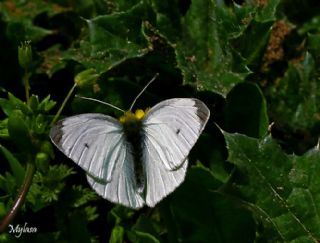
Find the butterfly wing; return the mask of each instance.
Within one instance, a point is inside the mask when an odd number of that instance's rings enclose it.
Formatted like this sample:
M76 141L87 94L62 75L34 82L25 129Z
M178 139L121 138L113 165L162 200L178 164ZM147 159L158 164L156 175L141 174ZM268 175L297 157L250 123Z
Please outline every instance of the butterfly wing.
M83 169L94 177L107 182L111 180L112 173L119 156L119 152L124 139L121 124L114 118L101 114L92 113L90 114L83 114L69 117L59 121L50 131L50 136L52 141L65 155L71 159Z
M64 154L70 158L83 169L87 172L87 179L92 188L101 196L113 202L122 204L132 208L138 208L143 206L144 202L137 190L133 167L133 159L130 147L125 140L122 125L114 118L101 114L90 113L78 115L66 118L58 122L50 131L50 136L52 141Z
M146 171L147 186L146 193L146 204L151 207L175 189L184 179L188 162L187 157L191 149L194 145L204 128L210 116L210 111L204 103L196 99L180 98L176 98L163 101L156 105L148 112L143 121L145 133L145 137L143 147L143 157L144 167Z
M99 180L87 174L87 179L91 187L102 197L107 199L112 202L121 204L128 207L136 209L143 207L145 203L138 191L135 178L133 164L133 160L132 155L126 147L125 143L122 148L120 152L119 160L117 163L117 165L113 171L112 180L108 183Z

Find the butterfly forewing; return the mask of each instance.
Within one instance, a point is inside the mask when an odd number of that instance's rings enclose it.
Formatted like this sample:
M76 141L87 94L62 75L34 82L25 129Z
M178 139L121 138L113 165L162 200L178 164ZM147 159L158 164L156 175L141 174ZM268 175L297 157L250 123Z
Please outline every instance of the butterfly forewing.
M187 157L191 149L194 145L204 128L210 116L210 112L204 103L196 99L182 99L171 99L161 102L152 108L147 114L143 122L144 126L145 136L143 147L143 161L146 172L147 181L146 200L147 205L152 206L175 189L184 179L188 162Z
M83 114L69 117L59 121L50 131L50 136L52 141L60 150L88 173L96 178L106 182L112 180L113 171L119 158L119 151L124 141L123 137L122 126L116 119L102 114L90 113L92 114Z
M157 155L165 167L169 170L173 170L181 166L187 157L192 147L193 147L205 126L210 114L209 110L204 103L196 99L179 98L181 99L171 99L161 102L152 108L147 114L144 120L145 135L147 139L145 146L154 148Z

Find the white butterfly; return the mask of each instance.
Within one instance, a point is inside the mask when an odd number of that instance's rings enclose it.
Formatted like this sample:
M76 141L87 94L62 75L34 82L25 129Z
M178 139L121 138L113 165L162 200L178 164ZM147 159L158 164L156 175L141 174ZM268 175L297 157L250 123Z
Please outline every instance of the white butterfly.
M106 115L95 113L75 115L59 121L50 131L51 140L64 154L86 171L88 182L95 191L104 198L131 208L138 209L145 205L153 207L183 182L188 164L188 155L204 128L210 116L210 111L201 100L189 98L174 98L160 102L145 113L141 110L137 110L136 113L126 112L119 120Z

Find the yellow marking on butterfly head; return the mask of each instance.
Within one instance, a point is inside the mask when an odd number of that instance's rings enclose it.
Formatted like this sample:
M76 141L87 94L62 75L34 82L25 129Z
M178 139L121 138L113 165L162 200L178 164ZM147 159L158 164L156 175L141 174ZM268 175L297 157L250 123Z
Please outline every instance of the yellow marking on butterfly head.
M138 121L142 120L149 110L149 108L148 108L144 111L141 109L136 110L134 113L130 111L125 112L119 119L120 123L124 124L125 123L132 121Z

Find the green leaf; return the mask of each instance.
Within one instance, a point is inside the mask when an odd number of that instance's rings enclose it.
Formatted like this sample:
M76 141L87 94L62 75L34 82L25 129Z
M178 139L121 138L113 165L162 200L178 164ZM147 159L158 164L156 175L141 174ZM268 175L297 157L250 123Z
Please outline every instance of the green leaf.
M117 205L113 207L109 214L109 217L114 219L116 225L120 224L123 220L127 220L132 218L134 215L134 210L127 207L121 206L122 205Z
M59 196L64 189L66 185L66 178L71 175L75 173L72 169L62 164L50 166L46 173L42 173L38 169L34 175L31 187L27 195L27 201L31 203L33 211L38 211L50 203L54 201L58 201Z
M0 2L0 8L2 13L6 18L8 23L6 33L13 43L14 42L19 43L19 41L30 40L34 42L41 40L44 37L53 33L50 30L37 26L32 22L33 18L42 13L47 12L55 14L64 10L61 6L60 8L57 7L53 8L54 4L48 2L44 2L39 0L32 1L26 1L12 0L11 4L5 3L9 1Z
M23 167L20 163L14 156L11 152L1 145L0 144L0 149L3 154L9 163L11 169L18 185L21 185L24 179L24 177L25 171Z
M261 23L253 20L243 34L236 39L232 41L233 46L236 46L241 54L245 59L245 63L251 68L260 68L261 63L269 37L273 22L267 22ZM254 43L254 45L248 45L248 43Z
M145 232L142 232L133 230L128 232L127 232L130 242L139 243L160 243L160 241L156 238L150 234Z
M315 16L303 24L303 25L298 31L300 35L303 35L309 33L315 34L319 34L320 30L319 24L320 22L320 16L318 15L316 16Z
M136 224L132 227L132 231L136 233L138 232L145 233L149 234L153 238L158 241L159 241L160 237L158 233L154 224L154 221L151 219L142 214L138 219L136 222Z
M122 12L126 11L130 9L136 5L142 2L143 1L137 0L133 0L129 1L125 0L115 0L117 1L113 1L114 7L113 11L116 12Z
M40 0L26 1L15 0L11 1L4 1L0 2L0 8L3 15L7 23L6 34L11 41L17 44L21 41L28 40L35 42L39 41L45 37L49 35L53 34L54 31L41 27L36 25L33 20L37 17L42 14L46 14L52 16L61 13L66 12L71 7L64 4L59 5L54 1L49 1L45 2Z
M225 137L229 153L228 161L235 164L237 168L237 172L232 183L233 190L237 190L241 195L241 201L246 203L255 216L257 221L262 221L265 228L262 234L271 242L316 242L320 237L319 229L320 227L320 219L318 214L320 199L319 195L320 191L319 183L320 163L320 151L317 149L312 150L302 156L289 155L285 154L272 138L268 136L260 140L247 137L245 135L223 132Z
M279 81L278 85L270 87L268 96L272 118L275 122L288 126L294 130L303 129L309 129L316 125L319 121L319 117L318 113L320 108L318 101L320 97L320 90L317 84L318 82L318 75L315 64L314 59L311 54L307 52L304 56L304 59L298 63L290 63L288 69L283 78Z
M11 41L16 42L18 45L17 40L30 40L34 42L41 40L41 39L50 34L52 34L52 32L43 28L36 26L34 26L30 19L31 18L24 18L24 20L20 19L16 21L15 20L8 22L7 29L7 34Z
M152 7L153 7L156 14L157 24L157 28L159 32L165 34L165 36L173 42L179 38L179 34L181 31L181 14L180 10L181 2L178 0L164 0L160 1L156 0L152 0Z
M92 221L96 219L99 215L97 211L97 207L95 206L87 206L83 209L85 210L86 217L88 221Z
M115 226L112 230L111 235L109 241L109 243L121 243L123 242L124 234L124 228L121 226Z
M8 119L3 119L5 120L1 120L0 123L0 138L4 138L7 139L9 138L8 125Z
M222 185L221 182L215 179L211 171L201 166L197 166L189 169L185 182L175 191L171 198L171 210L174 221L175 228L170 228L176 239L180 239L183 242L237 242L242 243L253 242L255 231L254 223L250 213L245 209L234 203L232 199L224 196L219 191Z
M198 1L192 1L191 6L186 15L183 22L183 30L181 38L177 43L176 53L178 66L181 70L185 80L185 84L191 84L202 90L210 90L225 96L234 85L243 81L246 76L250 73L249 69L245 66L244 61L237 51L230 46L230 40L239 36L245 30L246 23L239 24L239 19L244 18L242 12L238 10L236 11L225 6L221 3L216 3L216 1L206 0L200 0ZM239 6L234 7L239 9Z
M50 95L47 96L39 103L38 107L38 111L41 112L46 113L52 109L56 104L56 102L50 99Z
M8 124L8 129L10 137L19 148L23 151L28 151L29 155L33 151L34 147L32 143L31 136L28 126L26 122L26 118L22 113L20 110L15 110L9 115Z
M25 114L29 114L32 112L28 105L26 103L19 99L14 96L13 94L9 92L8 95L8 99L6 99L0 98L0 105L5 114L9 116L12 112L16 110L20 110Z
M256 21L265 23L266 22L275 21L276 19L276 14L277 8L280 2L280 0L269 0L265 5L259 8L258 9L257 15L255 17Z
M320 33L317 34L309 34L307 40L308 44L308 48L309 48L312 55L313 57L314 55L315 59L319 61L320 55L320 45L319 47L320 39ZM320 15L319 18L320 20ZM320 30L318 31L320 32Z
M81 185L73 185L71 190L68 196L69 200L71 200L74 207L80 207L89 202L97 199L97 195L94 191L89 188L83 188L83 186Z
M85 65L88 68L95 68L98 73L104 72L121 63L130 58L141 57L150 51L149 48L149 44L143 32L143 24L145 21L154 22L154 18L151 7L141 2L125 12L116 13L108 15L101 15L92 19L87 20L90 42L83 42L79 50L75 50L72 52L70 57Z
M242 133L255 138L263 137L267 133L269 124L266 105L266 101L261 91L258 86L252 83L241 83L236 86L229 92L227 96L226 115L226 123L229 131Z
M8 172L5 172L4 175L0 175L0 188L4 190L3 191L7 192L6 193L4 197L5 197L8 195L15 197L18 189L21 185L22 184L18 184L16 179L13 175Z

